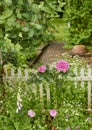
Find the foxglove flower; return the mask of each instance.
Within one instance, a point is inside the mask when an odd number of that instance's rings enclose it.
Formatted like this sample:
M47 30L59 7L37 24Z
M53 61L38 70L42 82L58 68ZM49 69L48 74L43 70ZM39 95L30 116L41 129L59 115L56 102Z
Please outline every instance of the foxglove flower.
M17 95L17 106L16 113L18 113L22 108L22 100L20 94L20 88L19 91Z

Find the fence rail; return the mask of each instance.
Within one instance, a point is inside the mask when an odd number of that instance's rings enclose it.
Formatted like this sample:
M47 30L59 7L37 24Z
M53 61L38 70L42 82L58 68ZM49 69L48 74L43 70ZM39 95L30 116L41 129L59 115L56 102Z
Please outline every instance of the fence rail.
M88 93L88 98L87 96L88 100L87 98L88 102L88 111L91 112L92 112L92 69L90 68L89 68L85 70L85 68L80 68L82 69L75 68L74 71L75 77L68 77L68 81L73 81L75 86L76 87L77 87L79 82L80 82L80 86L83 87L84 87L85 83L86 82ZM22 81L27 81L27 80L29 77L29 73L30 73L28 69L26 69L23 71L19 68L17 71L17 72L13 69L11 67L11 70L5 69L4 80L9 79L13 80L15 79L17 80L22 79ZM50 99L50 90L49 86L46 87L47 101L51 100ZM43 86L41 83L39 87L40 91L40 98L42 101L43 95ZM35 85L33 85L33 89L34 87L35 89ZM35 94L36 92L36 90L34 89Z

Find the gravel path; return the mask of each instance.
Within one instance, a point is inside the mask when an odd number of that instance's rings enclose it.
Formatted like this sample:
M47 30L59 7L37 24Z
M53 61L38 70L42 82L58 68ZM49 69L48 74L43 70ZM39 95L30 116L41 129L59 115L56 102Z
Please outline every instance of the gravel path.
M33 65L33 66L37 66L36 67L40 65L52 64L50 63L55 62L62 59L63 58L62 55L64 53L69 53L67 54L71 55L71 49L65 49L63 48L64 44L64 42L57 42L55 41L52 43L46 48L44 49L46 50L42 51L41 55L39 57ZM92 66L92 57L87 57L83 56L85 57L80 57L80 60L82 60L86 62L88 64ZM92 49L90 53L92 54Z
M59 60L62 59L62 53L69 53L72 51L68 49L64 49L63 47L64 43L62 42L54 42L50 44L44 51L41 56L35 64L36 65L42 64L41 65L51 64L51 63Z

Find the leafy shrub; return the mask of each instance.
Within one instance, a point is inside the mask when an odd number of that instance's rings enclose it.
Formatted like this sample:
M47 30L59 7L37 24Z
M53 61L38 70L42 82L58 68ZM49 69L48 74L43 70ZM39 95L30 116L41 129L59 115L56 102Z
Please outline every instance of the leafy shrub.
M91 29L92 23L92 14L91 16L92 10L92 1L88 1L84 0L85 1L76 0L74 1L67 1L65 13L65 18L68 23L70 23L68 30L67 37L66 35L66 40L68 43L68 44L72 43L70 44L84 44L88 45L86 44L91 45L92 43L92 27Z
M53 64L49 66L41 66L37 69L34 69L30 70L30 76L27 82L27 83L21 78L17 79L19 80L14 79L9 80L5 80L5 86L6 94L4 98L5 99L0 102L1 107L2 106L0 110L2 114L1 113L0 120L0 128L3 130L7 130L9 129L14 130L14 129L18 130L22 129L23 130L36 130L34 129L48 130L54 127L59 130L69 130L75 129L75 130L79 129L83 130L84 129L90 129L92 126L91 122L92 116L90 115L86 112L87 106L87 91L86 82L84 88L80 87L80 82L77 87L78 88L74 87L74 82L68 80L67 76L74 76L74 74L72 70L74 68L68 62L64 61L60 61L58 62ZM50 100L47 100L47 96L46 93L48 87L50 90ZM41 92L43 88L43 93L40 93Z
M0 2L0 41L0 46L3 46L7 41L5 40L10 40L12 45L10 46L14 46L17 47L16 44L21 46L20 52L20 54L23 54L23 56L16 56L18 55L13 53L16 53L15 52L12 51L10 52L14 54L12 55L11 54L11 59L13 59L13 55L17 59L18 57L20 62L20 59L23 61L22 57L23 59L24 57L24 61L28 59L32 60L37 54L38 49L40 45L46 44L54 38L51 31L50 32L50 28L54 29L53 25L50 24L49 20L55 16L57 15L56 10L56 0L47 2L49 1L48 0L44 1L32 0L34 1L24 0L5 0ZM16 62L17 66L19 65L18 62ZM7 36L7 39L4 38ZM11 61L14 62L14 60ZM22 62L20 63L23 64Z
M6 64L10 63L14 66L18 67L19 66L25 67L27 63L26 58L27 60L27 56L23 53L22 53L21 49L22 51L22 46L19 44L12 44L10 39L7 38L7 36L4 37L4 42L2 44L4 45L2 45L0 50L2 54L2 58L3 62L2 65L4 66Z

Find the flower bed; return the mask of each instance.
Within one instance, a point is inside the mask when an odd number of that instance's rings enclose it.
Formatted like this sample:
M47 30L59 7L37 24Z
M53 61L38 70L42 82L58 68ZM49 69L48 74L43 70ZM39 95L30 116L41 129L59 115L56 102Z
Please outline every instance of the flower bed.
M36 69L31 70L30 75L30 76L27 82L23 81L20 79L16 81L12 80L14 81L11 84L8 80L5 85L6 91L6 95L4 99L0 103L1 107L0 126L1 130L9 130L7 129L14 130L38 130L36 129L45 130L85 130L83 129L88 130L92 127L91 121L92 119L92 115L86 112L87 106L87 89L86 84L85 82L85 87L80 87L80 82L77 87L78 88L74 87L74 82L70 81L67 80L67 76L75 76L72 70L73 68L72 64L70 64L66 61L62 60L59 61L49 66L49 65L45 66L41 66ZM48 98L46 92L47 94L46 88L50 89L50 95Z

